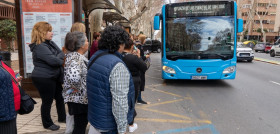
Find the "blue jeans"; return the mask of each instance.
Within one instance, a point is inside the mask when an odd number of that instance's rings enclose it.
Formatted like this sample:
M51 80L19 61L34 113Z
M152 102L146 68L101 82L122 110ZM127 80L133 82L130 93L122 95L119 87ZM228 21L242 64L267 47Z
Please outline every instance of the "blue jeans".
M141 92L140 90L138 96L137 101L142 101Z

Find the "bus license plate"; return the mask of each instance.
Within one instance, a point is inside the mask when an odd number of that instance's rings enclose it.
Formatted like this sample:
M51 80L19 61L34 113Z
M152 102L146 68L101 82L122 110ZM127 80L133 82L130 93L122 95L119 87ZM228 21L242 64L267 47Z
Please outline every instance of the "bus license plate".
M192 76L192 80L207 80L207 76Z

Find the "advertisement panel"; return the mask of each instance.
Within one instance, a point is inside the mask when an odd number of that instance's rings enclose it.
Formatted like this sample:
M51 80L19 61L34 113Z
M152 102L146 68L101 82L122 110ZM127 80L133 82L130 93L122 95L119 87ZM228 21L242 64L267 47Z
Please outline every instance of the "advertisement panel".
M29 44L31 44L31 34L34 24L41 21L45 21L51 24L52 26L54 35L52 40L53 40L61 49L64 44L64 40L67 33L68 32L69 32L73 22L73 10L72 5L73 1L71 0L22 0L20 1L21 11L21 19L22 25L21 23L22 31L22 38L23 50L24 62L23 60L24 65L25 77L32 73L34 67L32 59L32 54L29 47Z

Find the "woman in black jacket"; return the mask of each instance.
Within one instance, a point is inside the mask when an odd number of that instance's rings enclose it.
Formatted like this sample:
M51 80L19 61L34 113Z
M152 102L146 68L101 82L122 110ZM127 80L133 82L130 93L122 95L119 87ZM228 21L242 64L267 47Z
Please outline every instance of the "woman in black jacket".
M145 102L142 98L141 92L144 91L145 87L145 71L140 71L140 76L141 80L140 89L138 96L137 103L140 104L147 104L147 102ZM149 55L151 54L146 54L146 55L144 54L143 45L145 41L146 37L145 35L141 34L140 33L139 38L141 44L138 44L137 47L140 51L140 56L143 60L144 61L151 56Z
M145 72L147 69L146 63L144 62L140 56L140 50L135 47L133 42L131 39L125 44L124 51L122 54L123 56L123 60L128 68L133 78L134 85L135 91L135 102L136 102L140 88L141 80L140 75L141 73L139 72ZM132 132L137 129L137 124L133 122L129 122L129 132ZM134 114L134 118L136 115L136 111Z
M58 116L58 122L65 122L66 118L64 101L62 95L63 70L64 54L56 44L52 40L53 33L52 31L52 27L49 23L45 22L39 22L34 25L31 36L32 40L29 46L32 53L33 62L34 66L34 70L32 72L32 81L35 86L38 90L42 100L41 111L41 115L42 121L44 128L52 130L57 130L61 127L53 123L50 113L53 100L54 98L56 101L56 105Z

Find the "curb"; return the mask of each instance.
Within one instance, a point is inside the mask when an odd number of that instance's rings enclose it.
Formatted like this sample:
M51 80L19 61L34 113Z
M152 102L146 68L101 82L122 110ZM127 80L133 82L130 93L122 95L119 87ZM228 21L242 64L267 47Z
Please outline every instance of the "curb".
M256 58L255 56L254 60L257 61L268 63L276 65L280 65L280 62L279 61L275 61L261 58Z

